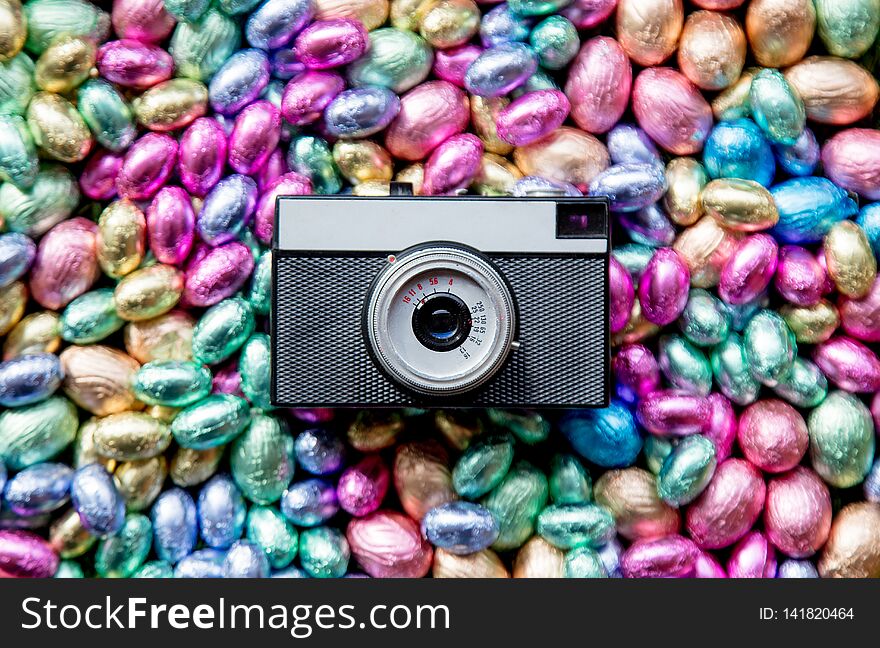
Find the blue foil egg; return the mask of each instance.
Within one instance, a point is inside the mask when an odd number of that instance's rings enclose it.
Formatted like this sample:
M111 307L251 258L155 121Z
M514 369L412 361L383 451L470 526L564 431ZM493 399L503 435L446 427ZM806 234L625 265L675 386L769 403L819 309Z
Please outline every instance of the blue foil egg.
M31 466L16 474L6 485L3 495L5 506L18 515L29 516L49 513L58 509L68 501L74 471L68 466L58 463L43 463Z
M174 578L223 578L225 575L224 567L225 559L225 552L215 549L206 548L197 551L184 558L177 564L174 570Z
M640 210L657 201L666 191L666 178L664 168L655 164L615 164L600 173L590 182L588 195L608 198L612 211L625 212Z
M583 195L575 186L569 183L553 181L536 176L526 176L516 181L513 186L510 194L515 197L542 196L579 197Z
M509 42L492 47L484 51L467 69L464 80L465 88L473 94L484 97L498 97L509 93L526 82L537 71L537 57L529 46L522 43Z
M560 429L578 453L588 460L600 466L608 468L626 467L634 463L642 447L642 439L636 427L635 419L629 410L620 402L613 400L608 408L571 412L560 421Z
M73 508L77 511L83 528L97 536L112 535L121 529L125 521L126 508L124 499L118 491L111 476L101 464L93 463L82 467L74 473L70 489Z
M875 257L880 257L880 203L872 203L861 208L859 215L856 220L857 224L862 228L873 250Z
M654 247L671 246L677 234L675 228L663 210L655 203L638 210L629 212L620 212L618 216L618 222L627 232L634 242Z
M153 547L159 558L173 565L191 554L196 545L198 534L197 508L191 496L182 488L173 488L159 495L151 510L151 519L153 527Z
M428 511L422 521L422 532L429 542L452 553L462 555L471 554L489 547L499 536L499 526L491 512L481 505L463 501L454 501L440 505Z
M713 129L706 140L703 152L703 162L709 176L714 179L721 178L738 178L752 180L764 186L769 186L775 174L775 161L771 146L758 126L749 119L739 119L729 122L720 122Z
M265 578L269 576L270 566L267 557L261 548L249 540L239 540L230 547L226 554L223 565L224 577L229 578Z
M196 228L201 239L213 246L221 245L237 239L252 218L257 202L259 194L256 182L248 176L233 174L219 181L206 197L203 205L196 218Z
M319 428L304 430L297 436L294 446L294 453L298 464L309 473L317 475L326 475L336 472L342 467L345 447L341 439L333 432Z
M386 128L397 115L400 109L400 101L396 94L387 88L379 86L365 86L344 91L335 97L325 110L324 116L327 132L337 137L346 138L364 138L379 132Z
M856 202L843 190L826 178L818 177L792 178L777 185L770 190L779 214L779 221L770 232L780 241L787 243L819 243L835 223L855 216L858 210Z
M813 173L820 160L821 149L814 133L810 128L805 128L794 144L790 145L774 144L773 148L778 165L788 174L794 176L808 176Z
M224 475L216 475L202 489L198 498L198 518L200 533L205 544L213 548L227 549L241 537L246 519L247 509L243 497L231 478Z
M876 460L865 479L863 483L863 491L865 499L872 502L880 502L880 460Z
M313 0L267 0L250 15L246 24L245 31L246 39L251 46L265 50L270 50L280 48L292 40L295 35L301 31L312 18L314 11L314 5Z
M270 63L266 53L257 49L246 49L236 53L227 60L211 79L208 89L209 102L216 112L228 115L234 114L259 97L270 80Z
M310 479L291 484L282 496L280 503L282 514L297 527L309 527L321 525L335 515L340 510L334 485L322 479Z
M525 42L529 36L535 20L513 13L505 2L492 9L483 15L480 25L480 38L484 47L488 48L511 42Z
M0 494L2 494L8 479L8 473L4 463L0 457ZM0 509L2 509L2 498L0 498Z
M615 164L650 164L663 165L663 159L650 137L640 128L632 124L621 123L610 130L607 135L607 146L611 161Z
M15 232L0 235L0 289L7 286L24 275L30 267L36 254L36 245L28 236Z
M615 538L611 538L605 545L595 550L607 574L611 578L622 578L622 573L620 567L620 560L623 552L623 548L619 541Z
M64 374L58 357L53 354L44 353L19 356L0 364L0 405L7 407L18 407L42 401L52 395L61 384Z

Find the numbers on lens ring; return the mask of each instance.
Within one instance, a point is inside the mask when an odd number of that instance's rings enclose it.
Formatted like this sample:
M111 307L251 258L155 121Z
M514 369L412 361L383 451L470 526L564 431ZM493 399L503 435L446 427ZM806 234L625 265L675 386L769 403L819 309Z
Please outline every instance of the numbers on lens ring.
M471 308L472 313L481 313L485 312L485 308L482 301L477 301Z

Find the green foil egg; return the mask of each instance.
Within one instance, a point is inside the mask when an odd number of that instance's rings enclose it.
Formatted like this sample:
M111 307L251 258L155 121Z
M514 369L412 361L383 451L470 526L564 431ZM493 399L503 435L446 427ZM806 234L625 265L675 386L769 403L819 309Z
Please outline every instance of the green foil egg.
M514 449L511 438L506 434L501 435L489 435L468 447L459 459L452 471L452 481L453 487L458 495L467 499L475 499L484 495L499 485L508 472L513 461Z
M85 577L82 567L76 562L72 560L61 560L53 577L59 579L80 579Z
M795 144L806 126L806 113L803 101L781 72L774 69L765 69L756 75L752 82L749 98L752 116L754 120L771 142L789 146Z
M549 483L549 492L551 500L557 505L576 504L583 504L589 502L592 498L592 481L590 475L579 460L573 454L558 454L552 459Z
M508 5L511 11L522 16L539 16L554 13L571 3L571 0L509 0Z
M0 61L0 114L24 115L28 104L34 93L34 81L35 65L32 59L25 53L21 52L14 57L6 61Z
M680 507L693 501L706 487L713 476L716 465L716 450L713 442L705 436L695 435L682 439L672 450L666 458L658 475L658 495L671 506Z
M709 362L704 353L681 336L673 335L668 335L660 337L659 344L659 364L667 380L673 388L701 395L709 395L712 385L712 370Z
M344 576L347 570L350 558L350 548L344 535L338 529L322 526L304 530L300 535L299 548L300 563L303 569L311 576L317 578L338 578Z
M338 193L342 187L341 177L333 158L332 152L328 144L324 139L313 136L301 136L292 141L288 152L287 161L290 169L310 179L315 194L328 195Z
M152 526L149 519L144 515L136 513L131 513L126 516L122 529L116 534L100 541L95 556L95 570L98 575L104 578L126 578L132 575L145 561L150 551L152 540Z
M228 358L241 347L254 331L255 322L252 308L247 301L239 297L234 297L222 301L208 309L197 323L193 332L192 343L193 356L199 362L210 365L219 363Z
M36 145L24 119L17 115L0 115L0 180L11 183L21 189L28 189L34 184L39 168Z
M615 532L614 519L608 510L600 506L592 504L574 504L572 505L551 505L544 509L537 518L537 531L546 541L560 549L567 550L582 546L596 547L607 543L613 536Z
M241 378L241 389L253 406L266 410L273 409L271 402L271 386L270 382L271 370L271 346L269 336L262 333L254 333L243 346L240 354L238 367Z
M514 436L522 442L530 445L544 441L548 438L550 431L550 424L544 417L535 412L495 409L488 409L487 414L490 421L497 427L503 430L511 432Z
M173 567L165 561L159 560L155 560L144 564L133 572L131 576L133 578L153 579L156 578L174 578Z
M101 288L83 294L70 302L61 315L60 324L61 337L68 342L82 345L93 344L102 340L120 329L125 323L117 314L113 297L115 291L111 288Z
M278 510L272 507L254 506L249 512L246 523L246 534L248 539L262 549L265 553L272 569L281 569L288 566L296 556L298 548L299 539L297 530L284 518Z
M85 82L77 91L77 108L99 144L108 149L116 152L125 150L134 141L136 130L131 109L122 96L112 85L100 79L92 79Z
M562 16L550 16L534 27L529 38L529 42L538 57L539 64L545 69L556 70L563 68L574 58L580 47L580 43L576 27L571 21Z
M197 21L207 11L211 4L211 0L164 0L164 6L166 11L180 21L189 22Z
M564 559L564 574L566 578L607 578L608 575L600 556L592 548L584 546L576 548L566 553Z
M258 258L247 294L247 298L255 313L262 316L267 316L271 309L272 259L272 251L267 251Z
M828 387L827 379L822 371L811 361L800 358L796 358L789 373L781 379L773 389L775 393L796 407L809 408L818 406L827 397Z
M679 319L679 326L683 334L692 344L702 347L711 347L724 341L730 331L730 313L726 305L720 300L704 289L691 289L688 301Z
M211 8L198 21L178 23L171 38L169 50L173 58L177 75L205 82L222 66L239 47L240 39L240 30L236 21L216 9Z
M425 80L430 72L433 61L432 50L426 41L415 33L390 27L372 31L369 35L369 48L363 56L348 67L348 80L352 86L385 86L399 95Z
M482 503L494 516L499 526L499 534L492 548L502 551L520 547L534 533L536 518L546 504L549 494L549 486L544 474L528 462L522 461L513 467L498 486L483 499Z
M58 35L82 36L87 37L96 42L104 42L109 34L110 20L108 14L89 2L82 0L32 0L24 5L24 12L27 19L27 39L25 45L26 49L35 54L41 54Z
M713 349L710 360L715 379L722 393L732 401L742 406L748 405L756 400L761 386L751 373L744 345L741 337L735 333L731 333L727 338Z
M794 336L781 316L773 311L765 309L755 314L746 326L743 338L743 344L752 374L762 384L773 387L789 372L797 353L797 345Z
M75 406L64 397L54 396L36 404L7 410L0 415L0 459L9 469L17 471L48 460L56 456L71 444L76 436L79 422Z
M287 488L294 474L293 440L282 420L273 416L258 413L253 415L250 425L241 435L236 438L231 447L230 460L232 476L246 498L258 504L269 504L278 500Z
M156 361L143 365L136 374L132 386L133 391L139 400L150 405L159 405L173 407L185 407L203 399L210 394L212 386L212 374L206 367L196 362L184 361Z
M875 435L870 411L857 397L842 391L836 391L829 394L821 404L812 411L808 419L810 443L810 455L813 468L829 484L838 488L848 488L861 483L871 468L875 447Z
M818 33L829 52L833 55L848 58L857 58L866 52L874 42L880 28L880 4L875 0L815 0Z
M647 435L644 442L643 451L647 467L655 476L659 474L666 459L674 448L674 444L671 439L654 435Z
M244 431L250 421L250 411L247 403L243 398L226 394L215 394L204 399L180 412L171 424L171 432L181 447L204 450L228 443Z
M79 202L79 188L76 180L67 169L59 165L47 164L40 167L32 186L28 189L22 189L10 182L0 183L0 215L5 223L7 230L26 234L33 237L41 236L55 225L69 217Z

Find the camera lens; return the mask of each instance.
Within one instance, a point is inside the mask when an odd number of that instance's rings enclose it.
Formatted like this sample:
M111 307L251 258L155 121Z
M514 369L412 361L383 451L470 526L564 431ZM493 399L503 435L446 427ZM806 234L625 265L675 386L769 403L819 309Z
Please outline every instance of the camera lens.
M421 344L434 351L448 351L456 348L462 344L469 334L471 329L471 318L468 306L456 295L449 293L441 294L435 293L424 299L414 310L412 324L414 333Z

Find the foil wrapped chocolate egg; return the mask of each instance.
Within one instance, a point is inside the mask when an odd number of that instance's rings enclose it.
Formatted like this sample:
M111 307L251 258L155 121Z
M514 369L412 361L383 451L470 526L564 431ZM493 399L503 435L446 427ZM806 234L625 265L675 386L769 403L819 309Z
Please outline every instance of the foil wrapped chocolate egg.
M826 543L832 523L831 498L827 487L817 475L807 468L800 466L790 472L770 480L768 485L764 516L764 525L768 539L782 552L794 558L804 558L814 554Z
M829 485L844 488L855 485L862 481L870 469L875 446L872 420L868 409L855 397L840 390L829 394L822 403L811 412L808 421L810 436L810 455L813 468Z
M706 90L723 90L738 79L745 63L746 51L746 40L744 31L736 20L723 14L707 11L698 11L689 15L684 24L678 50L678 61L680 69L689 80L699 87Z
M617 7L616 22L618 39L629 57L641 66L652 66L660 64L672 55L676 48L684 22L683 5L681 0L620 0Z
M866 52L874 42L880 29L880 6L873 0L816 0L817 28L818 33L830 54L847 58L857 58Z
M816 26L816 10L813 2L809 0L753 0L747 8L745 25L750 46L758 63L769 68L782 68L800 61L806 53L812 41Z
M132 40L116 40L105 43L98 48L96 61L101 77L119 86L144 90L161 82L169 80L173 74L174 63L171 55L159 46Z
M697 88L682 74L671 68L646 68L636 78L632 93L633 111L640 125L661 147L676 155L689 155L700 151L712 125L712 110Z
M347 77L352 86L359 87L376 85L386 87L397 93L402 93L412 88L425 80L430 72L433 61L432 50L422 37L411 32L393 28L381 28L369 33L369 44L366 54L350 65L347 70ZM387 12L387 3L383 3Z
M611 129L620 119L627 106L632 85L632 70L630 62L620 44L612 38L604 36L598 36L585 42L572 63L565 86L565 92L571 104L571 113L573 121L581 128L590 133L602 133Z
M654 475L640 468L633 467L620 470L611 470L603 474L596 482L594 490L596 503L608 510L614 518L617 531L622 537L632 540L658 538L677 532L680 527L680 518L677 512L660 498L657 491L657 481Z
M785 73L786 78L803 100L808 118L819 123L838 125L847 125L866 117L873 109L880 96L880 87L874 77L867 71L851 61L831 56L811 56L792 66Z
M370 576L379 577L415 578L424 576L430 570L433 557L431 546L423 539L417 524L411 519L397 512L380 510L364 518L355 518L349 523L346 534L351 553L361 568Z
M825 174L841 188L858 194L869 200L880 200L880 133L873 129L857 128L839 132L822 146L822 161Z
M872 502L856 502L847 505L839 512L833 521L830 534L818 564L819 574L825 578L875 578L880 572L880 544L878 540L880 532L880 505Z

